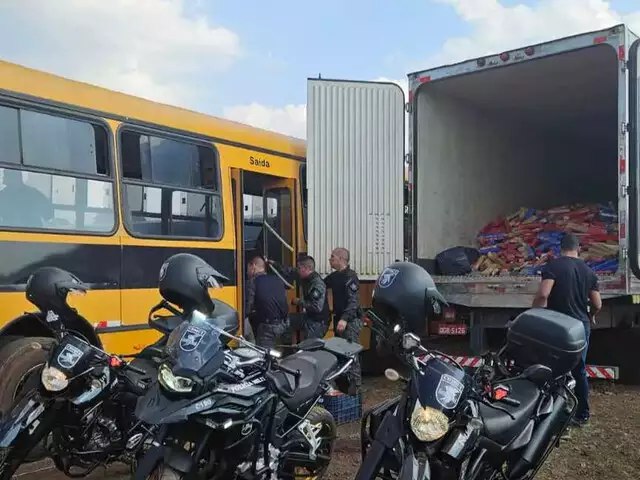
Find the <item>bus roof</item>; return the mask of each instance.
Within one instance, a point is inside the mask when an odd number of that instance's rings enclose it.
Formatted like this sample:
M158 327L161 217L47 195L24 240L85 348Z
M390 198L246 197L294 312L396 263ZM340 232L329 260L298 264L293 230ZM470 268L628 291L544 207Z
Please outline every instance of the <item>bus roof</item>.
M41 98L57 104L62 104L99 114L107 118L120 119L131 119L150 124L162 125L173 129L211 137L229 142L275 152L304 159L306 155L306 142L300 139L224 119L114 91L0 60L0 94Z

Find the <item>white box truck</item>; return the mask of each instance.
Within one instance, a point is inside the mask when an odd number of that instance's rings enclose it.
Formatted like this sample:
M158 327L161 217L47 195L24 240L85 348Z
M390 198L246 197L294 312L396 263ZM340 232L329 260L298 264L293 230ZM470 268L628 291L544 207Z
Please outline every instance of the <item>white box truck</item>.
M640 282L639 235L639 100L638 37L622 24L609 29L572 36L409 74L407 100L399 86L387 83L308 79L307 160L308 236L310 254L324 260L333 246L345 246L352 251L352 264L364 281L373 281L385 265L397 259L407 259L425 266L431 273L436 254L457 245L475 246L477 232L487 223L522 207L545 208L572 203L613 202L619 210L619 271L600 278L600 287L606 306L593 333L589 360L591 377L640 379L632 354L640 343ZM431 341L448 343L454 354L475 355L502 342L506 322L530 305L540 280L537 276L511 276L489 277L473 274L456 277L436 276L437 284L453 307L427 329ZM405 124L409 129L405 149ZM467 359L472 365L478 358L471 356Z

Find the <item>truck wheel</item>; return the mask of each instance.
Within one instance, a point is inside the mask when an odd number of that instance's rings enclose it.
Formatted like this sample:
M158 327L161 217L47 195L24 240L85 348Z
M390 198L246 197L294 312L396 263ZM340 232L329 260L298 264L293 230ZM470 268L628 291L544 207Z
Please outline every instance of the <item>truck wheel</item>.
M54 343L54 339L43 337L28 337L15 340L5 345L0 351L0 414L9 411L14 403L27 392L38 386L41 368L47 361L51 347ZM40 460L46 456L46 450L42 442L37 446L33 448L26 460L30 462Z

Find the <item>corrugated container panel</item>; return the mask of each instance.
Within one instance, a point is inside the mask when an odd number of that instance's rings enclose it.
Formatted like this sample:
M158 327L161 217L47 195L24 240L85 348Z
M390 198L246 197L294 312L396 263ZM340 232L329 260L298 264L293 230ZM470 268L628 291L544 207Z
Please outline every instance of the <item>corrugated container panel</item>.
M308 241L310 254L315 257L318 271L323 274L330 273L328 259L332 249L340 246L350 250L352 267L357 271L361 279L375 279L385 266L397 259L403 259L403 167L404 145L404 96L400 87L394 84L321 80L309 79L308 83L307 130Z

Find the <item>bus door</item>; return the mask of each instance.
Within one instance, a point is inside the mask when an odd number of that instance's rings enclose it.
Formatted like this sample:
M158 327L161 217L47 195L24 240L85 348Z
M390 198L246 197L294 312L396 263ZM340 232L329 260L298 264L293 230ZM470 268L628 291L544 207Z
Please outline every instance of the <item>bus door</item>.
M232 169L232 178L236 216L236 245L238 257L239 286L238 296L244 317L248 314L244 310L246 303L247 265L256 256L262 256L274 261L284 267L294 267L296 262L295 227L296 215L294 197L295 180L236 169ZM268 267L271 273L279 276L286 285L289 305L297 295L292 281L276 269ZM290 311L295 312L294 308L290 305Z
M270 178L263 191L263 249L267 258L275 261L279 265L285 268L296 267L297 254L296 235L295 180L288 178ZM292 300L301 295L300 287L295 288L292 278L281 275L279 271L272 266L268 266L269 270L280 277L287 287L287 298L289 306L289 316L293 335L291 341L300 340L299 335L302 317L298 307L292 305Z

